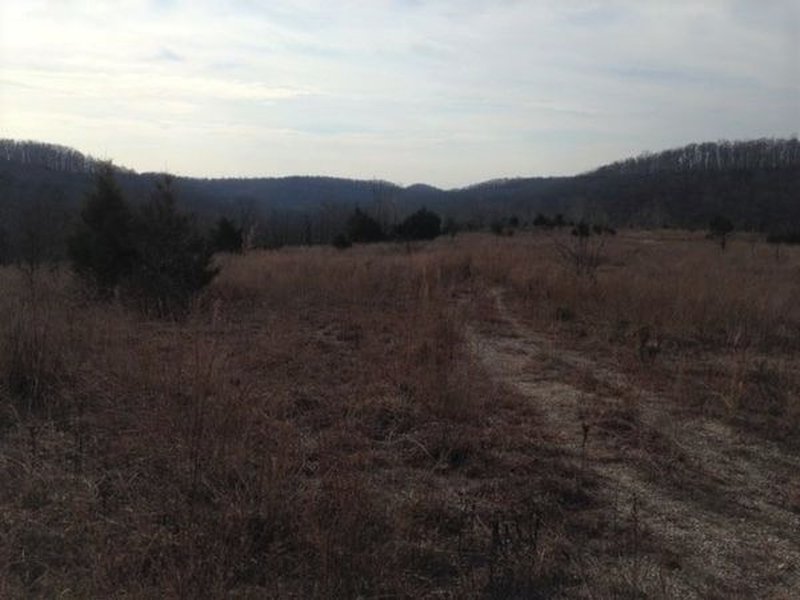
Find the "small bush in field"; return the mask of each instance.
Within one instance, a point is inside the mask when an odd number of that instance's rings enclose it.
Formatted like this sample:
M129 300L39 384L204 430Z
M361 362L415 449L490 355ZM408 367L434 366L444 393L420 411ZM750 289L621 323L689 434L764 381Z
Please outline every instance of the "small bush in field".
M722 249L725 250L728 237L734 230L734 225L727 217L717 215L709 222L709 237L718 240Z
M352 243L348 237L344 233L340 233L333 238L332 244L336 249L343 250L352 247Z
M800 245L800 231L791 231L789 232L769 234L766 239L767 243L777 244Z
M569 322L575 320L575 315L574 311L570 308L565 306L560 306L556 308L555 317L557 321L565 322Z
M534 227L541 228L549 229L553 227L554 223L544 215L540 213L538 213L532 223Z
M562 262L569 268L574 270L576 275L594 278L597 270L605 259L604 253L605 241L601 236L594 234L591 226L584 222L580 222L571 230L571 238L556 241L556 249Z

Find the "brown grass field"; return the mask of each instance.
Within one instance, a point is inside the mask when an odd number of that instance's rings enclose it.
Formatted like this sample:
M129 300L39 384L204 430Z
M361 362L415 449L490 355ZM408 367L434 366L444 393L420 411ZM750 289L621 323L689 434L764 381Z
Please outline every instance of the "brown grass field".
M11 267L0 271L0 598L798 598L800 585L800 252L739 237L724 251L701 235L682 232L624 232L606 239L597 268L579 275L566 258L574 242L568 235L521 232L510 238L471 233L411 247L390 244L350 248L297 248L220 257L221 273L183 322L148 321L120 303L101 305L88 301L67 271L40 271L32 281Z

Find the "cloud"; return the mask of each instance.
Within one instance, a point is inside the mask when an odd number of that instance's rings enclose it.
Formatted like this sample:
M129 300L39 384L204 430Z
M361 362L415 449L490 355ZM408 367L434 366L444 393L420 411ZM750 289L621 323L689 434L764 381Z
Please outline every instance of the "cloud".
M539 2L472 0L294 0L213 2L209 0L32 0L24 3L3 3L0 16L0 127L2 134L69 143L92 152L100 144L119 161L141 169L162 168L164 161L193 174L333 173L413 181L426 174L434 184L461 184L496 175L577 172L630 153L704 139L789 134L798 127L798 4L788 0L756 4L742 0L647 2L628 0L544 0Z
M289 99L312 94L312 90L286 87L272 86L264 82L217 78L212 76L184 75L169 73L126 72L120 74L109 72L70 72L8 69L3 72L3 81L8 85L25 87L47 95L54 99L70 97L100 101L111 98L143 98L195 100L204 102L233 101L268 102Z
M161 47L158 51L153 57L154 61L176 62L178 63L185 62L186 58L166 47Z

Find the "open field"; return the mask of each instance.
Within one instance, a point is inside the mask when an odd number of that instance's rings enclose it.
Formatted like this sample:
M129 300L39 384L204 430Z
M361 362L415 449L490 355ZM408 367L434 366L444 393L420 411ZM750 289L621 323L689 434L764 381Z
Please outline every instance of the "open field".
M221 273L182 322L147 321L121 303L89 303L67 272L39 272L32 280L7 267L0 275L0 597L377 598L794 598L800 591L800 251L743 239L732 240L725 251L699 234L664 230L590 239L597 265L576 269L576 240L567 234L519 232L511 238L472 233L417 246L372 245L340 252L325 246L219 257Z

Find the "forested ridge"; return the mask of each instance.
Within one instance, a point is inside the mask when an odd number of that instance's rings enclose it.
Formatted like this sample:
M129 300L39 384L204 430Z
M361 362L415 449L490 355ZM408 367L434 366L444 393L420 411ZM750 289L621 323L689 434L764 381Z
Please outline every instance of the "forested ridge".
M800 168L800 142L797 138L783 139L762 138L762 139L735 142L725 141L693 144L656 153L646 153L601 167L592 173L599 174L613 174L638 175L664 173L715 172L738 170L762 170L795 169Z
M355 207L360 207L388 226L424 206L466 227L479 228L511 215L522 223L531 222L537 214L563 215L570 220L586 220L624 226L705 228L712 217L724 214L737 228L771 233L800 228L800 143L797 138L696 143L684 147L627 158L572 177L541 177L492 180L457 189L443 190L422 183L404 187L389 182L313 176L246 178L174 178L182 206L196 213L201 222L227 215L243 224L259 220L264 244L275 245L304 241L330 242ZM88 192L93 175L104 161L62 145L0 139L0 223L5 231L14 230L21 213L44 205L48 211L73 216ZM114 167L121 188L133 204L145 200L158 175Z
M62 173L85 174L92 174L96 172L99 166L107 162L89 155L84 154L75 149L62 145L29 141L21 141L10 139L0 139L0 159L6 162L15 163L22 166L39 167ZM134 173L129 169L115 167L119 171Z

